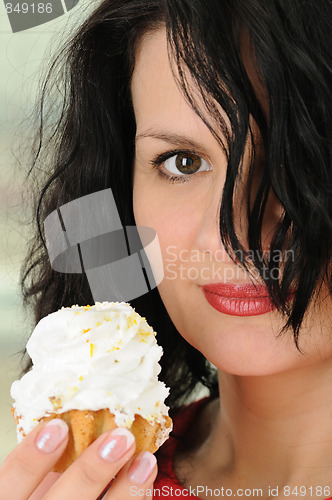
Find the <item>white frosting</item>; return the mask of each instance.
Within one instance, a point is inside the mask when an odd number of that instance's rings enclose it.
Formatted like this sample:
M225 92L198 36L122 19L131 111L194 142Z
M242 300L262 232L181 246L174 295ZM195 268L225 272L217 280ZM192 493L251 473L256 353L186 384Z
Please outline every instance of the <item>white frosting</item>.
M71 409L86 410L98 410L107 408L114 414L117 425L130 427L136 413L151 421L163 422L163 415L168 415L168 407L163 403L169 392L165 384L157 380L160 369L159 361L163 351L157 344L154 331L140 315L127 303L113 303L103 302L93 306L64 308L43 318L35 328L27 344L27 351L33 362L33 369L12 384L11 395L14 400L15 415L19 417L18 434L19 442L24 434L28 434L43 416L53 413L63 413Z

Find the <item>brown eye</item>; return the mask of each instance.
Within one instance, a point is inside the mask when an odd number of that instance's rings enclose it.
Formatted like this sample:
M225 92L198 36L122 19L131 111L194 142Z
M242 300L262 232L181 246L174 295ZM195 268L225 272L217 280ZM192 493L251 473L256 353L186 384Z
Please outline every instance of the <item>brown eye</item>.
M179 171L180 172L184 174L191 174L197 172L200 168L202 164L202 162L201 158L196 155L192 154L186 154L180 154L176 155L176 167Z
M182 153L178 153L168 158L164 163L164 168L169 172L176 175L187 175L194 174L199 171L206 171L212 169L211 165L201 157L193 153L184 152Z

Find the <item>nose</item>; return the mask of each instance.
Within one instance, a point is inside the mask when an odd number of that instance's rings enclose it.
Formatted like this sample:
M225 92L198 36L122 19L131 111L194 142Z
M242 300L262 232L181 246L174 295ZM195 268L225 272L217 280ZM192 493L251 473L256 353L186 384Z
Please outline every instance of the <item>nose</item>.
M197 249L203 253L201 254L210 254L215 261L228 262L230 258L227 253L221 241L219 223L220 225L220 215L221 193L214 193L214 194L201 210L201 216L198 223L195 241Z

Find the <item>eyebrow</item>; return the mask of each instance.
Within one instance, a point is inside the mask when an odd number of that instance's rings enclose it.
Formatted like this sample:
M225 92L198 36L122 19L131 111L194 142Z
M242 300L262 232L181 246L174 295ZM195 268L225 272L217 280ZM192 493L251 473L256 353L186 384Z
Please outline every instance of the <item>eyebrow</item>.
M201 149L199 150L205 149L203 145L195 141L188 137L174 133L170 133L163 131L158 131L150 130L136 135L135 142L142 138L148 138L150 137L167 142L176 146L186 146L193 149Z

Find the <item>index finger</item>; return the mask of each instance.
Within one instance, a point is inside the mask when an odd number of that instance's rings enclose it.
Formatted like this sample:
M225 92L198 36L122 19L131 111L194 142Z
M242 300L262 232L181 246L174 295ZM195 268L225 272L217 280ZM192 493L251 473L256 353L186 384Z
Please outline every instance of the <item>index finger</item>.
M132 457L135 450L135 439L132 433L128 429L120 427L107 432L98 437L74 462L60 477L46 495L44 500L56 500L60 498L63 500L89 500L93 498L97 498L100 494L125 464Z
M46 423L39 424L7 457L0 469L0 490L3 498L9 498L12 500L26 500L35 490L60 457L66 447L68 440L68 426L62 419L54 419Z

